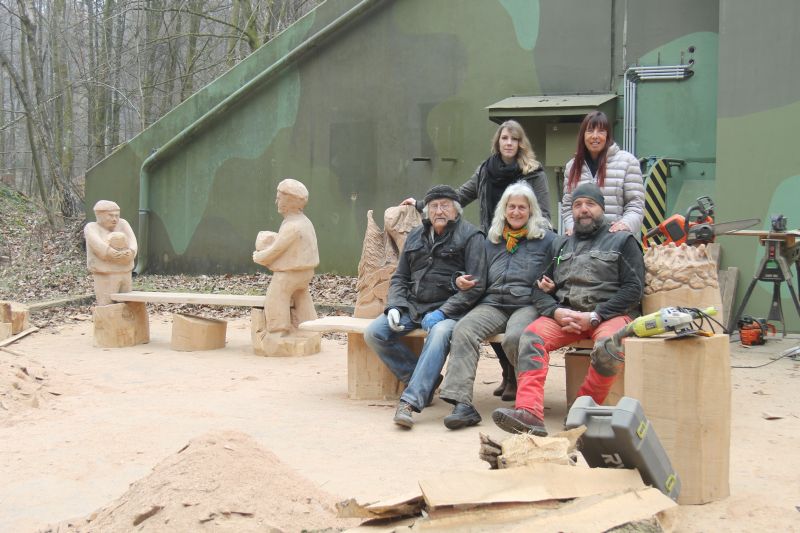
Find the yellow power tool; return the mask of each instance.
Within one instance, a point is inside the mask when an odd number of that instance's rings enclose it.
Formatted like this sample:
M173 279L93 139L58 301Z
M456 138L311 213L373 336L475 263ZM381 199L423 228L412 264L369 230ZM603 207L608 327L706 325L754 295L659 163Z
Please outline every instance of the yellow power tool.
M708 316L717 314L716 308L710 307L702 310L693 308L673 307L666 307L650 314L638 317L610 337L601 342L606 351L613 357L620 360L624 357L622 342L624 338L632 336L639 337L649 337L673 331L676 335L670 339L678 338L695 335L708 336L713 334L695 327L695 321Z

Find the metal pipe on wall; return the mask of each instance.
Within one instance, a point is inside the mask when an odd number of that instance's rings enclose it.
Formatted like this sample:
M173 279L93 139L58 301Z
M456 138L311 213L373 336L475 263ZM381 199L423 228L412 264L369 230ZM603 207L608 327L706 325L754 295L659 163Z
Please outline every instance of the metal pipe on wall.
M630 67L625 71L623 87L624 107L623 138L623 149L635 155L636 145L636 119L637 85L639 81L652 81L685 80L693 75L692 65L672 65L670 66L646 66Z
M140 176L138 230L138 253L137 264L134 270L135 274L142 274L147 269L149 250L149 188L151 173L157 166L196 136L204 131L218 118L253 94L258 89L287 67L316 46L324 39L383 0L363 0L288 52L259 74L219 103L160 147L152 151L142 164L140 170Z

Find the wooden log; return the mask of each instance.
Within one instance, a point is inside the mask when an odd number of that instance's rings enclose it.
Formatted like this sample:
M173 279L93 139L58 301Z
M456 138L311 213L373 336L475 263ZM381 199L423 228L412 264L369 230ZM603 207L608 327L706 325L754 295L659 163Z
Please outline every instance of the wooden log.
M226 336L227 322L223 320L202 317L179 313L174 313L171 340L171 349L178 351L200 351L224 348Z
M567 406L571 406L577 396L577 393L587 374L590 362L590 357L588 352L573 352L565 354L566 392ZM610 406L615 406L622 397L625 396L625 370L623 365L603 405Z
M692 337L676 340L655 337L647 339L629 338L625 341L626 362L625 391L627 396L638 399L681 480L680 504L700 504L726 498L729 494L729 473L731 406L731 382L729 338L726 334L711 337Z
M144 303L133 302L129 303L120 303L101 306L96 306L93 311L94 331L94 342L96 347L111 348L132 346L149 342L149 325L147 311Z
M17 302L9 301L0 301L0 323L11 323L12 333L14 335L30 328L30 314L28 306Z

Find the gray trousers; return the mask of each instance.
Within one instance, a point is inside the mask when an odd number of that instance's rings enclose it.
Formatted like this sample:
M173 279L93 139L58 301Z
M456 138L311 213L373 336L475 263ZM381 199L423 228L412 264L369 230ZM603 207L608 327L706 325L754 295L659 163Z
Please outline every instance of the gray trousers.
M505 337L502 346L511 364L517 366L519 340L525 328L539 316L532 305L512 311L499 309L490 305L480 304L458 321L452 335L450 350L446 373L439 395L442 399L451 403L465 403L472 406L473 390L479 356L480 344L484 339L493 335L505 332Z

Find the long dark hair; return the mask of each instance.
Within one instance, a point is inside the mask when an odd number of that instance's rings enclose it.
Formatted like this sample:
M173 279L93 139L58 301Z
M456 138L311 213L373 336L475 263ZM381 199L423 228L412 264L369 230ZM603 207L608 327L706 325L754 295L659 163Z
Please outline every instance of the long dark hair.
M613 136L607 116L601 111L594 111L586 115L581 124L578 135L576 152L575 152L573 164L570 170L567 186L567 191L572 191L577 185L580 179L582 168L587 157L588 152L584 138L586 131L598 128L607 132L607 136L606 143L598 157L597 184L599 187L603 187L606 171L606 166L607 150L614 142Z

